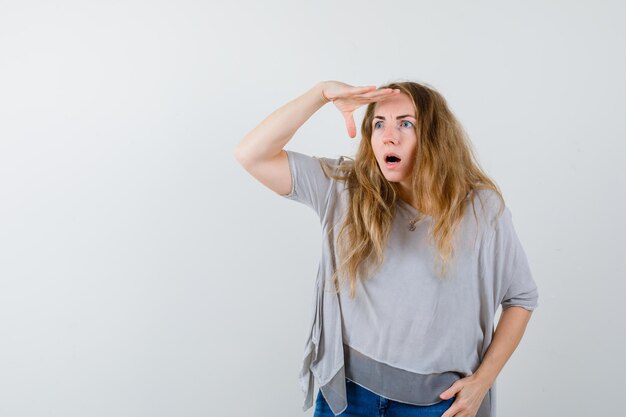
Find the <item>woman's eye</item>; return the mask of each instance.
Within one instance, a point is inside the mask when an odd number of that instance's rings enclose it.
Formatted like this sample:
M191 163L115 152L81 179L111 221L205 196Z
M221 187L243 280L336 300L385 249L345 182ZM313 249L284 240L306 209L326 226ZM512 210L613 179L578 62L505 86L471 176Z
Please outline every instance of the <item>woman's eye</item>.
M409 121L405 120L406 121L402 121L401 124L404 127L413 127L413 123ZM377 129L382 122L383 121L376 121L374 125L374 129ZM407 124L409 125L405 125L405 123Z

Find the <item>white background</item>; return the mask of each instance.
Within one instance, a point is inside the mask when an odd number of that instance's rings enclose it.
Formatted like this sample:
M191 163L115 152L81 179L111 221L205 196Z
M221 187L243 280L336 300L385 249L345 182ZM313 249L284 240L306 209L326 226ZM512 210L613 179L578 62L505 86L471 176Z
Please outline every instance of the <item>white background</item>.
M145 416L313 416L313 409L301 413L302 395L298 380L321 244L320 226L313 210L276 195L244 171L233 158L235 144L270 113L326 78L358 85L379 85L396 80L424 81L439 90L468 132L484 169L501 186L541 295L522 342L498 377L498 416L611 415L619 408L625 370L624 278L626 150L624 21L626 8L621 1L430 2L416 1L72 1L0 1L0 415L4 417ZM353 155L359 139L349 139L340 113L330 103L319 111L300 129L286 148L317 156Z

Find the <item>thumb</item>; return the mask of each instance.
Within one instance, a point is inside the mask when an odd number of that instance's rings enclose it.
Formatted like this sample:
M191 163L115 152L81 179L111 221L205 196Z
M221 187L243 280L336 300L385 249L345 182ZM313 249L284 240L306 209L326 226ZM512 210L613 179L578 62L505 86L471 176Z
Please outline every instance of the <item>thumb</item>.
M346 112L345 114L344 112L344 117L348 133L351 138L355 138L356 134L356 128L352 112Z
M444 399L448 399L455 395L462 388L462 384L459 384L455 382L452 386L442 393L440 394L440 398Z

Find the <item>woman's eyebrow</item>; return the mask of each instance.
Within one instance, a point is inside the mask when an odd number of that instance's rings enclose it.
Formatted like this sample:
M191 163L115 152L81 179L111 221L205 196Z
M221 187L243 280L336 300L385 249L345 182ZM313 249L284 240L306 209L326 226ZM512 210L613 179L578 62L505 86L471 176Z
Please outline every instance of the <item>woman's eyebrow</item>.
M406 115L401 115L396 117L396 119L402 119L400 118L410 117L415 119L415 116L408 114L404 114ZM386 118L382 116L377 116L379 115L373 117L376 119L379 119L386 120Z

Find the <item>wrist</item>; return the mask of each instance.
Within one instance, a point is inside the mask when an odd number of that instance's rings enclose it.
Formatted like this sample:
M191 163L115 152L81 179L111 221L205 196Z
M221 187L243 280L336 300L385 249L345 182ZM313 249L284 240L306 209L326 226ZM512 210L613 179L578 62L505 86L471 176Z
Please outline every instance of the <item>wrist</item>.
M322 81L318 83L317 83L315 87L317 93L321 100L322 104L326 104L331 101L331 100L326 97L324 93L325 83L326 82Z
M477 372L472 375L475 381L479 382L483 387L487 390L492 386L495 380L496 379L490 376L491 375L487 375L483 372Z

